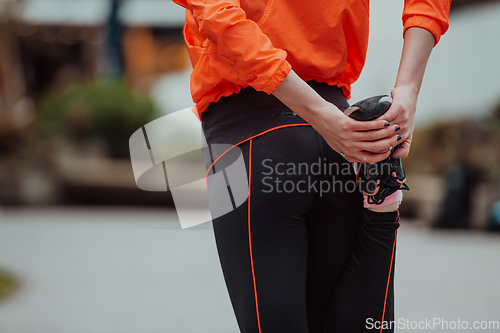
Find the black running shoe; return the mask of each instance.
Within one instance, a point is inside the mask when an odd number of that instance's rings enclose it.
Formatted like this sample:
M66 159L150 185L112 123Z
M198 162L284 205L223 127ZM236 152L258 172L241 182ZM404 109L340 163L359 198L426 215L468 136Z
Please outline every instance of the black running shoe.
M387 196L391 195L398 190L409 190L409 187L405 184L406 178L404 170L402 165L401 158L397 157L393 158L391 153L387 159L373 164L363 163L360 164L354 163L357 175L356 179L359 190L368 197L368 203L373 204L382 204ZM388 95L380 95L365 99L354 104L343 112L353 119L360 121L369 121L377 118L382 115L390 108L392 101Z
M377 118L385 113L390 107L392 103L392 99L387 95L379 95L362 100L354 104L345 110L344 113L348 116L356 120L361 121L369 121Z
M409 190L409 186L405 184L406 178L404 170L401 162L401 158L389 156L387 159L373 164L363 163L359 164L357 171L357 177L356 179L359 190L365 195L367 195L368 203L380 205L384 202L385 198L400 189L403 190Z

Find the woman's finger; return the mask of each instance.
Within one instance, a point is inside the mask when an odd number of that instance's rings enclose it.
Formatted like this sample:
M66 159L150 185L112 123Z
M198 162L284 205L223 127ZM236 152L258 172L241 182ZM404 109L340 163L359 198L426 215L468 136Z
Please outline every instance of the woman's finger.
M399 135L394 135L392 137L375 141L365 141L356 143L356 148L366 151L374 153L388 150L392 147L394 147L405 140Z
M374 120L379 120L381 119L389 122L394 123L398 121L398 117L405 111L403 106L399 104L395 103L393 103L386 113L380 116L379 118L378 118Z
M393 136L401 131L401 127L396 124L392 124L382 129L367 131L362 131L354 132L353 135L354 140L359 141L375 141L383 139L392 137Z
M386 121L381 118L381 119L369 121L360 121L352 120L351 118L350 126L350 130L353 131L369 131L382 129L386 128L390 126L390 123Z
M353 162L368 163L372 164L375 163L379 162L385 159L389 156L390 152L388 151L380 153L374 153L376 154L366 151L359 151L352 155Z
M405 158L408 156L410 149L411 143L411 139L406 139L395 151L394 150L393 157L398 157Z

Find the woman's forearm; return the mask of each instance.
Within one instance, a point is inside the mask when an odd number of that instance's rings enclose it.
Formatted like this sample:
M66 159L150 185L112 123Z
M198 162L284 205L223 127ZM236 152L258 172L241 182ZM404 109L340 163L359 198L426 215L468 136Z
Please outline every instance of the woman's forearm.
M416 27L411 27L405 33L405 39L398 73L395 86L397 87L404 86L410 89L414 93L418 95L424 75L427 63L434 45L435 43L435 38L428 30Z
M405 33L405 39L402 54L395 86L391 93L393 99L393 103L390 109L384 116L387 121L400 126L401 143L392 155L406 158L409 154L414 127L414 121L418 97L423 79L427 63L434 45L435 45L435 39L432 33L425 29L415 27L411 27Z
M278 87L274 90L273 95L302 118L313 125L315 121L319 119L323 110L329 106L327 101L322 98L318 93L305 82L292 70L291 70L287 76Z

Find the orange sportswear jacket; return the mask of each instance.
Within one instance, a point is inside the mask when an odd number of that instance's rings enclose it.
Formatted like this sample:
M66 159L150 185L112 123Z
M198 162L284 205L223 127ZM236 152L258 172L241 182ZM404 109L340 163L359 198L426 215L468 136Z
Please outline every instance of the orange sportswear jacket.
M364 65L368 43L369 21L369 0L222 0L172 0L186 9L186 22L183 31L185 41L193 67L190 85L191 93L196 106L193 110L199 119L210 103L218 101L222 97L237 93L244 87L252 86L256 90L271 94L287 75L291 68L305 81L313 80L341 87L346 98L350 98L350 87L358 78ZM451 0L405 0L402 18L405 32L409 27L420 27L428 30L434 35L436 44L449 27L448 17Z

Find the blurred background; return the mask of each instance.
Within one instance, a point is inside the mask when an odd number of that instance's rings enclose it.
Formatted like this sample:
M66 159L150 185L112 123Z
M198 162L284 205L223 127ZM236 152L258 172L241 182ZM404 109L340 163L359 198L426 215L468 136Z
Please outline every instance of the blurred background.
M166 0L0 0L0 333L203 332L238 332L220 269L210 223L181 231L170 192L144 192L136 186L130 160L129 137L141 126L168 113L190 107L189 78L191 67L183 39L184 9ZM412 151L404 163L411 192L405 192L396 266L396 317L417 321L437 317L447 320L500 321L500 232L500 23L500 1L453 0L449 30L432 53L420 95ZM353 87L352 102L377 94L389 94L394 84L403 40L401 20L403 1L379 0L371 2L370 43L364 72ZM194 120L174 134L180 146L199 131L199 121Z

